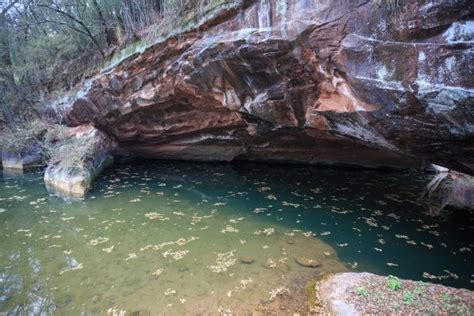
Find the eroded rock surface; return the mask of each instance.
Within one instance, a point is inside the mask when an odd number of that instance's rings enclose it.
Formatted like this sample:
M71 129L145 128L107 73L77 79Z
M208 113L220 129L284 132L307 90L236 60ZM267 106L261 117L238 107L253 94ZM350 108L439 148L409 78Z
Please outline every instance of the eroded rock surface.
M49 164L45 170L44 181L48 189L57 195L67 199L83 198L88 191L92 186L94 180L101 171L113 160L111 152L116 146L115 142L109 137L102 132L89 125L72 128L68 131L69 137L80 138L85 138L92 144L89 152L87 158L71 166L65 160ZM70 152L71 156L78 154L75 152Z
M474 3L466 0L444 1L383 1L259 0L250 5L248 0L238 9L225 10L198 27L150 47L91 79L81 88L81 92L66 108L67 123L72 126L90 123L118 141L121 151L156 158L200 160L226 160L239 159L293 161L374 166L420 167L425 160L469 174L474 174L474 81L472 77L474 49Z

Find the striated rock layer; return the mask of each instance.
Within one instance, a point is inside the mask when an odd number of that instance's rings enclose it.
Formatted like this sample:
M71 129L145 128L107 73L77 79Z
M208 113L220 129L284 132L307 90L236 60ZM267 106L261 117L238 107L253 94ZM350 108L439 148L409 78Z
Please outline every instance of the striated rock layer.
M68 125L75 126L90 123L118 141L120 153L165 159L212 160L247 159L378 166L421 167L426 161L474 175L474 81L472 77L474 49L474 3L467 0L433 1L260 0L227 8L194 28L151 46L87 81L73 100L63 105Z

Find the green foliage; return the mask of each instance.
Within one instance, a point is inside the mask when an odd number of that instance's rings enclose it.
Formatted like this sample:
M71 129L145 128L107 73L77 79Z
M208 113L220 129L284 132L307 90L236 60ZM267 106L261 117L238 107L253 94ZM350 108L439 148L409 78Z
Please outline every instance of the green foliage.
M368 294L364 287L358 287L356 290L356 294L359 296L367 296Z
M129 45L146 39L150 41L159 36L165 36L202 16L219 5L230 3L237 0L228 1L222 0L122 0L6 0L7 4L15 2L11 9L0 17L0 87L5 74L1 70L7 69L17 87L8 87L10 94L23 95L29 100L43 100L56 91L69 90L84 78L91 75L99 69L93 65L101 65L106 57L112 59L115 52ZM25 105L27 102L17 102Z
M450 294L448 293L443 293L442 298L442 299L444 303L448 303L450 302L452 298Z
M77 37L69 30L65 29L61 29L53 36L40 36L34 37L29 41L24 50L20 49L16 50L13 61L14 62L13 69L19 84L34 85L38 88L42 88L48 90L66 88L73 85L84 69L85 64L81 64L77 62L88 58L93 60L90 44L81 37ZM23 63L21 60L28 61Z
M415 294L421 296L423 295L423 291L425 287L426 284L422 281L418 281L417 284L419 285L415 288L414 293Z
M403 300L405 304L410 305L415 301L415 297L414 293L407 291L406 291L403 296Z
M400 290L402 287L400 279L398 277L391 275L390 274L387 278L387 285L390 290L395 291Z

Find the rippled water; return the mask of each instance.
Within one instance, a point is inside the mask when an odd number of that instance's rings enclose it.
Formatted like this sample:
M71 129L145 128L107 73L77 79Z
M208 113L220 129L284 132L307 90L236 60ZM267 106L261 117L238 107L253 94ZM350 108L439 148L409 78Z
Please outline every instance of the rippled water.
M128 312L136 315L216 313L220 310L245 311L270 309L276 293L290 291L289 297L293 304L307 304L304 289L305 282L325 272L352 270L388 274L474 289L473 253L473 218L469 213L458 212L445 219L436 219L423 215L424 209L417 198L430 177L413 173L320 169L312 167L255 164L204 164L155 162L136 165L119 165L107 171L85 200L67 203L45 191L41 172L17 176L4 174L0 182L0 312L30 313L97 314ZM294 259L303 256L322 262L321 268L309 268L298 265ZM243 257L254 260L251 264L240 262Z

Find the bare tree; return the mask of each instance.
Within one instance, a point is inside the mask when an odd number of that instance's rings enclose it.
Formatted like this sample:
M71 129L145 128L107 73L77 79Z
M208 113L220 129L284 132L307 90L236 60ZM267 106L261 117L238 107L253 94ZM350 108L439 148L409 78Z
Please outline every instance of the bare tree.
M56 23L54 24L63 25L89 38L98 49L103 58L105 57L105 53L103 48L101 46L98 41L84 21L70 13L60 8L56 5L39 4L38 7L41 8L45 8L53 12L57 13L63 17L65 17L68 22L63 22L59 20L45 20L45 22Z

